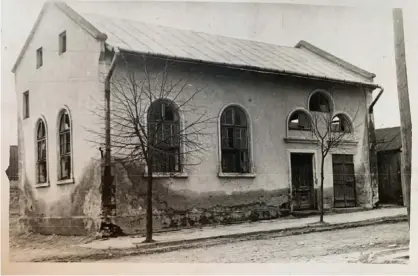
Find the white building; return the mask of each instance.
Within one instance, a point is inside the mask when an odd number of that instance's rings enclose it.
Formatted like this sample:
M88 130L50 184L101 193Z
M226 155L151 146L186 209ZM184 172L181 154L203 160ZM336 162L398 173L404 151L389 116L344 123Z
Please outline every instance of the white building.
M204 87L205 97L198 103L210 108L210 115L218 118L217 124L207 128L214 134L208 141L210 148L197 168L190 170L180 162L161 171L155 186L155 225L157 229L253 219L279 218L290 210L305 209L318 210L320 166L320 155L309 119L317 112L324 112L339 120L335 131L350 131L342 146L332 151L325 160L325 204L326 208L360 206L371 207L377 196L370 173L368 126L369 121L368 108L372 102L372 93L378 86L373 83L374 74L365 71L303 41L293 48L180 30L94 14L86 14L63 3L46 3L14 67L18 104L19 179L25 198L21 208L21 224L37 232L82 235L99 228L102 208L101 180L102 176L100 144L105 144L92 133L104 129L104 124L94 112L104 100L105 90L102 73L107 73L116 51L134 64L138 64L137 57L146 56L153 65L152 75L161 69L161 60L170 60L178 67L172 72L177 78L186 70L192 76L189 87ZM145 182L142 170L136 171L119 165L113 167L114 183L114 211L113 222L128 233L141 232L144 226L144 209ZM229 130L237 128L245 129L240 133L244 146L226 148L221 142ZM112 78L125 74L124 61L118 60ZM221 119L229 114L241 114L241 123ZM232 161L239 156L241 163ZM134 73L144 76L139 69ZM183 115L187 122L188 115L186 111ZM204 76L197 79L197 72Z

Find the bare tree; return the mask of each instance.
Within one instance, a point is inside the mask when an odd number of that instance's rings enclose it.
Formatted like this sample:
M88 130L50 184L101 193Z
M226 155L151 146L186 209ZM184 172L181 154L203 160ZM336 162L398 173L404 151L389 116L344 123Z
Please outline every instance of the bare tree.
M216 120L209 116L205 106L199 106L197 98L205 94L203 87L195 87L195 82L191 80L200 74L190 74L190 67L186 68L178 63L164 59L148 58L144 55L122 54L120 68L112 77L110 87L110 141L112 153L112 159L118 162L128 162L142 165L147 169L144 176L147 180L146 215L146 238L144 242L153 242L153 214L152 210L153 206L153 180L156 173L164 173L171 177L182 172L185 167L199 165L201 153L207 149L207 143L212 132L207 128ZM106 133L101 130L98 134L102 139ZM99 116L104 117L103 112L94 112Z
M353 123L343 112L333 116L330 108L325 105L319 105L319 103L316 111L311 111L312 127L312 131L313 137L317 140L317 144L320 151L320 155L321 159L320 168L320 223L323 223L324 211L324 180L325 176L324 171L324 162L331 150L338 148L342 148L344 142L352 140L355 129L360 126L354 126L354 120L357 116L359 109L358 107L353 118Z

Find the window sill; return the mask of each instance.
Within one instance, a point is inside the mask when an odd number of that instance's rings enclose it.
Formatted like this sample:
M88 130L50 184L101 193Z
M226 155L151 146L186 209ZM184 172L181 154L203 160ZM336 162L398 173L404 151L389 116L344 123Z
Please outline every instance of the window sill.
M48 187L50 186L50 183L48 182L44 182L46 183L37 183L35 184L35 188L39 188Z
M188 174L184 172L180 173L154 173L152 174L152 178L187 178L188 176ZM148 177L148 173L146 173L145 172L144 177Z
M318 142L317 140L313 139L302 138L292 137L287 137L283 140L287 143L293 143L310 144L317 144Z
M353 146L357 146L358 144L358 142L354 140L342 140L341 142L340 140L340 145Z
M254 173L227 173L219 172L218 175L218 177L223 178L255 178L256 176L256 174Z
M289 128L289 131L301 131L308 132L312 132L312 129L308 129L300 128L301 129L297 128Z
M62 185L71 184L75 183L74 178L69 178L71 179L59 180L57 181L57 185Z

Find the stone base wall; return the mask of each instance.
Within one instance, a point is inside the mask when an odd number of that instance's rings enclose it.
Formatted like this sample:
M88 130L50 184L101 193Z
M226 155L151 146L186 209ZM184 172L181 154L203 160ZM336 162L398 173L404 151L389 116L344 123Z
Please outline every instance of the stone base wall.
M202 211L204 210L177 211L157 213L158 211L154 212L153 227L155 232L160 232L171 231L179 229L199 227L209 225L222 225L240 223L250 221L255 221L282 218L289 215L290 211L286 209L267 207L265 208L244 208L240 210L217 209ZM137 216L117 216L112 218L112 222L121 228L125 234L141 234L145 233L146 221L146 216L145 213Z
M9 205L9 215L12 217L18 216L20 212L19 201L20 196L21 192L19 188L17 186L13 185L10 186Z
M86 217L20 217L18 221L19 230L26 232L31 232L43 234L52 234L68 236L83 236L94 235L98 231L98 227L97 223L90 218Z

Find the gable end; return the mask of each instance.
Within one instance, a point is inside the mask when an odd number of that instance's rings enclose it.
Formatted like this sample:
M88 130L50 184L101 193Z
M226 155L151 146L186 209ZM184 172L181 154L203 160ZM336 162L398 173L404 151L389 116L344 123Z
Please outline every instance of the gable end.
M313 53L327 60L352 72L360 75L368 79L372 79L377 76L376 75L360 68L341 59L315 46L303 40L302 40L297 43L296 48L304 48Z
M91 24L83 18L66 4L62 2L46 2L42 8L24 44L12 69L12 72L15 73L17 68L25 53L38 27L40 22L48 8L52 7L54 5L66 15L80 26L96 39L99 40L104 41L107 39L107 35L101 32Z

